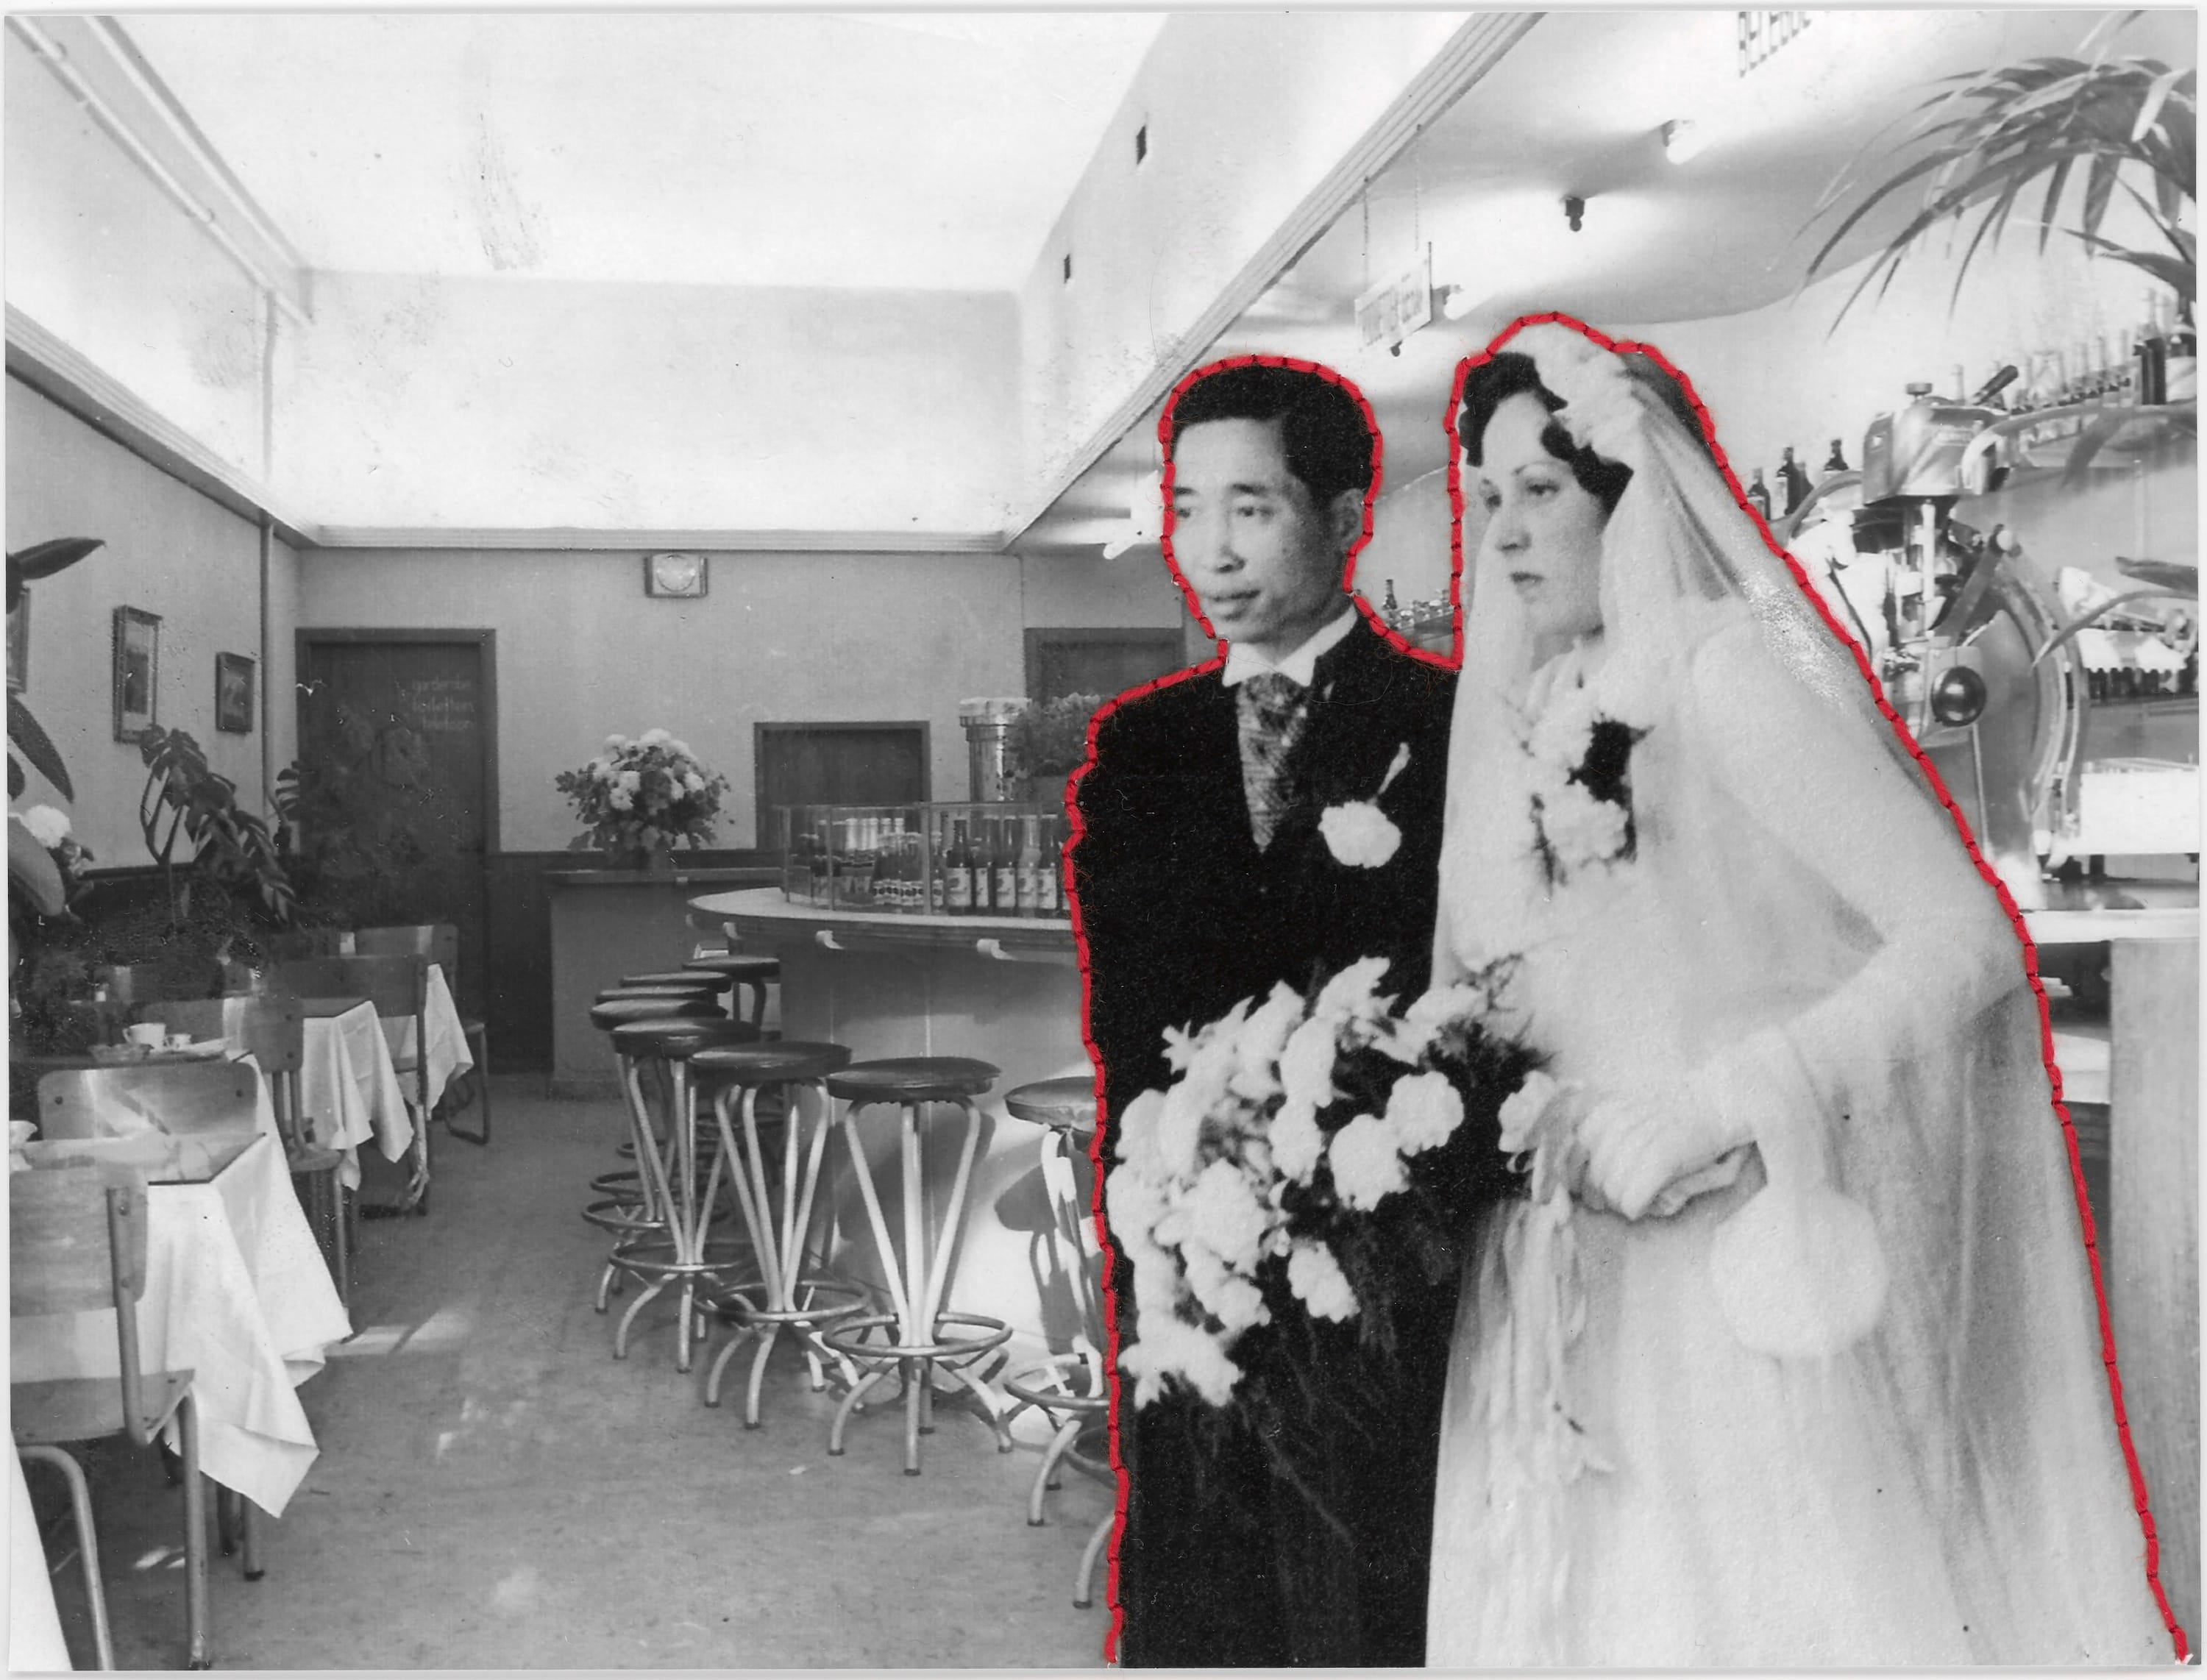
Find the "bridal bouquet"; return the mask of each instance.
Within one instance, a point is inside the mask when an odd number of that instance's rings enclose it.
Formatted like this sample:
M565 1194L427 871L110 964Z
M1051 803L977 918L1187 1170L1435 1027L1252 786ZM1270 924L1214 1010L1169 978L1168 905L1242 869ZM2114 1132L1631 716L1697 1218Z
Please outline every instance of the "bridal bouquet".
M1445 1282L1461 1265L1476 1217L1512 1179L1498 1146L1510 1102L1535 1069L1532 1052L1481 1025L1507 965L1420 996L1401 1011L1379 989L1388 960L1373 957L1349 966L1308 998L1283 983L1194 1032L1169 1034L1168 1060L1180 1077L1169 1091L1144 1091L1124 1112L1105 1194L1112 1237L1133 1269L1137 1340L1120 1348L1118 1370L1135 1379L1135 1404L1148 1405L1176 1383L1215 1408L1241 1408L1271 1435L1312 1383L1299 1360L1308 1338L1282 1334L1296 1323L1349 1325L1382 1381L1396 1353L1397 1316L1407 1293Z
M685 744L663 729L652 729L634 740L619 734L607 737L604 752L578 769L561 772L554 785L575 805L586 831L572 843L577 850L595 845L616 854L659 851L685 837L695 846L710 841L727 780L706 770Z

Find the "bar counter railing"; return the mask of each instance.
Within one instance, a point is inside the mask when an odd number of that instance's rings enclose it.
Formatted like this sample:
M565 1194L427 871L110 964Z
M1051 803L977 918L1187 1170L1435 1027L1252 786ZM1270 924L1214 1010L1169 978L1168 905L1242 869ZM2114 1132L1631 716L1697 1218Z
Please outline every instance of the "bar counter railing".
M967 802L900 805L806 805L779 807L784 895L789 901L822 908L893 914L1067 921L1070 918L1062 879L1068 823L1062 807L1045 803Z

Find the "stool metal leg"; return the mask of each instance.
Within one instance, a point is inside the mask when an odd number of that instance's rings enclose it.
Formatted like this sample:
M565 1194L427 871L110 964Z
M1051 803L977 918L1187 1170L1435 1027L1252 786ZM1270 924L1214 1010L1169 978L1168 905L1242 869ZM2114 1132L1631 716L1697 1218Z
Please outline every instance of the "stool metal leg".
M1092 1605L1094 1576L1101 1555L1112 1531L1116 1515L1115 1511L1104 1516L1092 1533L1080 1557L1074 1600L1074 1608L1087 1609Z

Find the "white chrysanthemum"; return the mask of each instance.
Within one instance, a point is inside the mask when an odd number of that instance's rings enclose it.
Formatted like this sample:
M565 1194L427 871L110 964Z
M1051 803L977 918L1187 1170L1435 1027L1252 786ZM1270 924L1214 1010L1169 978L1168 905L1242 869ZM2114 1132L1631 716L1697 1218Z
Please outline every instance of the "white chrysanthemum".
M630 791L616 784L607 794L607 801L611 808L619 810L627 810L632 808L633 799Z
M1355 1316L1361 1309L1353 1288L1330 1247L1322 1241L1297 1241L1289 1255L1287 1268L1288 1282L1295 1296L1304 1303L1313 1318L1343 1321Z
M1114 1240L1124 1246L1139 1238L1147 1240L1165 1211L1166 1199L1159 1185L1133 1163L1123 1161L1106 1174L1105 1199L1108 1222Z
M1376 988L1391 964L1384 955L1361 959L1337 973L1321 990L1312 1008L1313 1017L1335 1020L1375 1019L1383 1008Z
M1291 1102L1284 1103L1271 1122L1267 1136L1273 1168L1281 1176L1299 1185L1308 1186L1325 1151L1325 1137L1310 1105Z
M1462 1121L1464 1110L1461 1096L1444 1075L1433 1071L1398 1078L1391 1091L1385 1118L1403 1155L1419 1153L1448 1141Z
M1166 1378L1177 1378L1188 1384L1205 1402L1219 1408L1229 1404L1241 1372L1228 1356L1222 1338L1172 1316L1143 1323L1139 1341L1121 1349L1117 1362L1121 1374L1136 1377L1135 1405L1147 1406L1163 1396Z
M1192 1247L1185 1255L1187 1284L1194 1299L1232 1336L1268 1321L1271 1316L1257 1286L1248 1278L1234 1274L1211 1252L1199 1246Z
M1504 1101L1499 1109L1500 1148L1505 1153L1519 1153L1533 1145L1541 1122L1563 1090L1559 1082L1548 1073L1536 1069L1528 1073L1521 1087Z
M1277 984L1265 1003L1250 1015L1235 1043L1236 1068L1229 1083L1234 1094L1253 1103L1261 1103L1281 1091L1278 1062L1284 1043L1302 1016L1303 1001L1300 995L1283 983Z
M693 756L692 751L687 743L678 738L670 738L665 744L669 754L678 758L687 759Z
M1371 1211L1386 1197L1407 1187L1407 1173L1391 1127L1377 1116L1367 1114L1357 1115L1333 1136L1327 1154L1337 1193L1346 1205L1360 1211Z
M71 834L71 822L68 816L55 807L41 804L31 806L16 814L23 826L41 846L52 851Z
M621 771L618 778L619 786L632 796L640 790L642 782L641 774L636 770L629 769Z
M610 750L617 750L629 745L628 739L625 735L617 733L608 735L605 739L605 746Z
M1290 1035L1280 1057L1280 1076L1287 1103L1316 1111L1336 1098L1331 1079L1337 1053L1334 1023L1320 1017L1306 1021Z
M661 744L669 742L672 738L670 732L663 728L654 728L645 732L638 739L637 745L647 747Z
M1540 825L1551 849L1567 868L1612 861L1622 855L1627 840L1629 816L1624 806L1594 797L1580 786L1572 785L1543 798Z
M1319 832L1337 861L1349 867L1373 868L1383 866L1393 858L1403 840L1400 830L1373 802L1359 800L1328 807L1320 816Z
M1236 1163L1219 1158L1205 1166L1183 1201L1191 1220L1193 1237L1233 1270L1244 1273L1254 1271L1269 1220L1268 1211Z
M682 779L682 784L685 790L693 795L701 794L704 792L707 785L703 776L694 769L685 774Z
M1119 1161L1133 1163L1152 1177L1163 1176L1156 1169L1156 1131L1165 1100L1163 1092L1151 1089L1144 1091L1128 1103L1117 1117L1115 1153Z

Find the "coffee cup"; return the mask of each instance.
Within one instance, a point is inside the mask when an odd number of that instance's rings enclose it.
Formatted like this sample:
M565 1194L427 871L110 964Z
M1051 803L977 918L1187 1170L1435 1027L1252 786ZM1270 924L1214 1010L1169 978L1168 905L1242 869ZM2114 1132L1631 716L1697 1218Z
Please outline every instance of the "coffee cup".
M129 1043L148 1049L159 1048L167 1038L167 1031L161 1023L153 1022L129 1025L124 1030L124 1038Z
M20 1148L36 1136L38 1129L36 1122L12 1119L9 1123L9 1140L11 1148Z
M170 1050L188 1049L194 1042L189 1033L185 1031L172 1031L167 1035L166 1044Z

